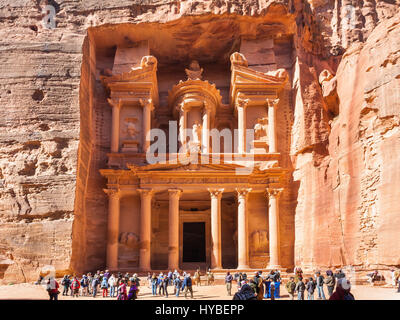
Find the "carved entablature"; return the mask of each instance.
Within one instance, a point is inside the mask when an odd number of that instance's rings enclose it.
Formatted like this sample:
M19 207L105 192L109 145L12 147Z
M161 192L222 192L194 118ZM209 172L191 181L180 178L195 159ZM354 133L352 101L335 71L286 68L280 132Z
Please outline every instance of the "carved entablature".
M217 108L221 105L222 98L220 92L215 85L203 80L196 79L196 80L189 79L185 81L181 81L170 90L168 96L168 104L175 116L179 114L182 111L189 110L193 107L198 107L204 110L208 110L212 116L214 116Z
M231 55L231 72L230 103L234 106L240 106L241 100L249 99L247 105L261 105L265 104L266 99L273 99L277 98L280 91L281 91L288 80L288 75L285 69L279 69L265 73L253 70L249 67L246 59L243 54L236 52Z
M109 92L112 100L116 100L121 99L123 104L130 104L138 101L141 99L151 99L156 106L159 100L157 78L156 74L157 70L157 59L152 56L144 56L142 59L139 67L134 67L128 72L118 74L114 74L110 76L102 76L100 77L103 84Z

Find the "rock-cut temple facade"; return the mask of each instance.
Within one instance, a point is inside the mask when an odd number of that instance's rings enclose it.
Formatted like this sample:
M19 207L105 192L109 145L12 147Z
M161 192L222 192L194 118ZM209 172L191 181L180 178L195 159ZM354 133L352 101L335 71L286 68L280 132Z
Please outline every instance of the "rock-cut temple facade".
M185 69L186 77L170 85L163 107L160 102L156 57L142 54L149 50L145 41L137 48L117 48L112 71L107 69L101 79L108 95L108 105L112 109L110 150L106 167L99 170L107 180L108 209L106 265L109 270L134 269L144 271L166 268L173 270L199 267L216 269L231 268L282 268L279 220L280 210L280 195L285 191L287 170L282 166L276 131L276 114L281 112L282 106L280 95L288 79L285 69L273 69L263 72L250 67L244 54L237 52L231 54L229 64L230 71L228 96L223 98L217 84L208 80L202 67L194 59ZM153 132L163 129L168 140L155 141ZM141 61L137 66L131 61Z

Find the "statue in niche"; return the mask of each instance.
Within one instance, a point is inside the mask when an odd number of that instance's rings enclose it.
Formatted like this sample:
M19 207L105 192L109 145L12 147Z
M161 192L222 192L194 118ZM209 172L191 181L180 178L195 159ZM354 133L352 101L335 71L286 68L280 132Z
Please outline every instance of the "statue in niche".
M130 248L133 248L138 247L139 243L139 236L136 234L132 232L122 232L119 237L119 243L124 245Z
M261 118L257 119L257 123L254 126L254 136L255 140L266 140L267 136L268 124L268 118L264 117L265 118Z
M200 142L200 140L202 128L201 124L200 124L196 121L193 125L192 130L193 142L198 143Z
M201 80L203 71L203 68L201 68L198 62L199 61L193 60L190 64L189 69L185 69L186 74L188 78L188 80Z
M255 254L262 254L270 251L268 247L269 245L268 236L268 231L266 230L255 230L251 235L251 240L250 248L252 248L252 252Z
M125 131L124 133L131 139L135 139L137 134L140 132L136 129L136 125L135 123L139 120L135 117L125 118Z
M138 152L139 148L139 142L137 138L138 133L140 132L137 128L137 124L138 118L134 117L129 117L124 120L125 128L122 133L124 133L126 138L122 142L122 152L131 152L135 153Z

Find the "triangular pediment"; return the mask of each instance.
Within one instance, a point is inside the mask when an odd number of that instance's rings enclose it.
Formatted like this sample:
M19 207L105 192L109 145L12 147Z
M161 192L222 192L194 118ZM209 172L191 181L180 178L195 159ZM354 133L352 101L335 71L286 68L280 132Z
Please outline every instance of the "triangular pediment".
M207 164L203 163L163 163L165 164L159 163L155 164L151 164L143 166L131 165L127 165L134 173L157 172L174 172L174 173L191 171L192 172L220 172L224 171L234 172L238 168L242 168L244 167L236 164L215 164L211 163Z

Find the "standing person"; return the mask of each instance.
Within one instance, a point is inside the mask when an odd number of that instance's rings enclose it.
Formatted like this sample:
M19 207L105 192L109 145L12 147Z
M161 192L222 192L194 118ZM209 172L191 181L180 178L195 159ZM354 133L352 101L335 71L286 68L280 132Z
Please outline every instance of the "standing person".
M108 278L104 276L103 277L101 284L102 294L103 298L108 296Z
M188 273L186 279L185 277L184 282L185 290L184 295L186 299L188 291L190 291L191 297L192 299L193 297L192 280L190 274L191 273Z
M281 277L280 273L278 269L275 269L274 276L273 275L274 287L274 294L275 298L279 299L280 297L280 291Z
M117 290L118 292L118 294L117 299L120 300L127 300L127 291L125 281L121 281L121 283Z
M61 283L64 289L63 290L62 296L63 294L63 296L68 295L68 291L71 283L71 281L69 277L69 275L65 275Z
M99 284L98 275L96 274L93 278L91 285L92 287L92 294L93 298L95 298L97 294L97 289Z
M319 271L316 274L316 286L318 293L318 299L322 299L325 300L326 298L324 292L323 286L324 282L324 278Z
M140 283L140 279L136 273L135 273L131 279L131 286L134 286L135 287L134 294L135 295L134 299L137 299L138 298Z
M152 276L150 272L149 271L147 277L148 287L151 288L152 280Z
M332 271L331 270L327 270L326 273L327 276L324 281L327 287L329 297L331 297L332 296L336 281Z
M303 279L302 279L298 281L296 285L295 290L297 292L298 296L298 300L304 300L304 296L305 286Z
M308 300L314 300L314 296L315 286L316 286L313 278L311 276L308 281L306 286L307 292L307 296Z
M200 269L197 269L194 275L194 279L196 284L198 285L196 286L201 286L201 278Z
M159 287L159 293L160 297L162 295L166 295L165 294L163 283L163 279L164 279L163 273L160 273L159 277L158 278L157 284ZM161 295L161 290L163 292Z
M72 297L78 297L79 295L80 283L76 276L75 275L71 284L72 293Z
M91 273L89 272L87 276L88 280L88 294L91 295L92 293L92 285L93 277Z
M275 300L275 282L273 281L271 281L270 286L270 298L271 300Z
M107 281L109 279L110 275L110 274L109 270L106 270L103 276L103 278L107 278Z
M231 296L232 294L231 295L232 284L233 278L229 271L228 271L226 276L225 278L225 282L227 290L228 295Z
M210 268L209 267L207 274L207 285L213 284L214 282L214 275Z
M354 296L350 292L351 286L350 281L349 281L345 278L339 278L337 282L336 291L331 295L329 300L355 300Z
M296 267L295 270L296 270L295 273L295 278L294 278L296 285L298 282L298 281L303 279L303 274L302 276L303 272L302 269L300 267Z
M174 279L174 283L173 284L175 288L176 296L177 297L179 297L179 295L181 288L182 280L181 282L180 276L178 276Z
M49 295L49 300L58 300L58 296L59 292L58 290L59 286L58 282L52 277L48 280L47 285L47 291Z
M115 293L116 283L117 282L115 277L112 273L108 280L108 284L110 291L109 296L113 298L115 297Z
M168 287L170 280L168 276L166 275L165 274L162 284L164 293L166 298L168 298Z
M134 280L135 281L131 281L131 284L128 296L127 295L127 300L135 300L137 299L138 287L138 285L137 287L138 282Z
M158 280L156 275L154 272L151 279L151 281L152 295L155 296L157 295L157 284Z
M88 286L89 284L87 275L83 275L83 276L80 283L81 285L81 295L83 296L87 296L88 294Z
M296 287L296 283L294 281L294 277L290 277L289 281L286 284L286 288L289 295L290 300L294 300L294 295Z

